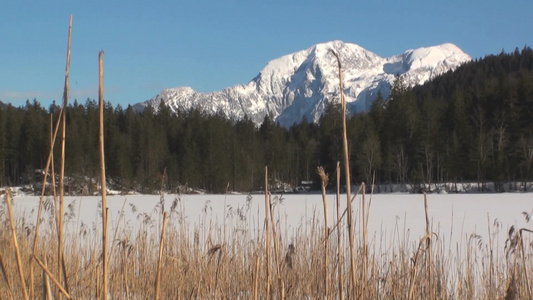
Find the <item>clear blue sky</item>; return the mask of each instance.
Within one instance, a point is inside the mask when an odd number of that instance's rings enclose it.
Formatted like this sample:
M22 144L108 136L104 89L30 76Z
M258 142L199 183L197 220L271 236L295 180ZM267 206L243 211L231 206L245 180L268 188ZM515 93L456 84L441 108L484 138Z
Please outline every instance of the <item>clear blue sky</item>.
M449 42L457 45L474 58L533 45L533 0L510 1L476 0L452 1L416 0L394 1L258 0L236 1L232 0L204 1L23 1L4 1L0 9L0 100L17 106L35 98L47 107L53 99L60 103L63 88L69 15L73 13L73 22L70 77L71 92L70 101L77 99L83 104L87 98L97 99L98 77L98 51L105 50L104 63L105 100L125 106L147 100L166 88L189 85L197 91L208 92L250 81L272 59L324 42L339 40L357 44L384 57L402 53L409 49Z

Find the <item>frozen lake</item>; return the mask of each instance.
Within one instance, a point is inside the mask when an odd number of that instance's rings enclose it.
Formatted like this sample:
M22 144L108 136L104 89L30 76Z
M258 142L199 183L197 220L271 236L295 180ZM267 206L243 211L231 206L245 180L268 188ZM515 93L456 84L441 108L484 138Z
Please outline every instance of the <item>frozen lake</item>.
M184 220L190 230L210 226L222 230L222 228L246 230L251 238L263 229L265 203L264 195L170 195L164 195L164 203L158 195L107 196L110 229L114 229L120 220L122 228L129 228L133 233L141 226L149 225L156 233L161 223L161 210L163 202L165 211L171 212L171 218ZM487 244L490 229L494 247L503 249L509 227L533 229L533 220L528 222L525 216L533 214L533 193L505 193L501 194L431 194L427 195L430 220L432 229L446 248L453 250L475 234L477 240ZM417 243L425 234L424 197L420 194L379 194L366 197L366 201L370 206L368 229L369 242L376 247L398 243L400 241ZM274 206L274 217L277 222L281 235L288 240L299 232L309 232L309 224L323 225L323 207L321 194L291 194L282 196L281 203L278 195L272 195ZM99 207L100 197L81 197L66 197L65 210L68 230L72 233L83 228L101 228ZM19 196L13 198L15 215L24 218L26 223L34 223L37 215L38 197ZM356 240L361 232L360 212L362 196L357 194L353 202ZM336 220L335 194L329 194L327 198L329 210L329 228L334 227ZM346 195L341 195L341 213L346 209ZM119 216L124 206L124 217ZM46 198L48 204L52 202L52 198Z

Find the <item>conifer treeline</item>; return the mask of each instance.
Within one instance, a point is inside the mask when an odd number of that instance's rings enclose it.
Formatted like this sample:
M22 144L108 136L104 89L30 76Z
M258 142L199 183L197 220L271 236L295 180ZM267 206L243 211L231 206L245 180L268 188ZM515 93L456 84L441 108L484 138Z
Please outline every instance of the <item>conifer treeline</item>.
M348 119L348 126L353 180L371 182L373 177L379 183L422 183L472 181L518 181L533 180L533 49L526 47L522 51L490 56L469 63L414 89L406 88L400 77L394 82L389 99L377 98L368 114L358 114ZM338 105L330 104L318 125L304 121L289 128L283 128L267 117L259 128L248 119L232 122L221 115L208 115L198 110L180 112L176 115L163 105L156 112L150 107L140 114L130 106L125 109L105 103L105 147L108 178L125 189L152 190L160 187L162 173L166 169L168 187L175 190L179 184L206 189L211 192L224 192L229 182L229 190L250 191L262 187L263 168L266 164L276 181L297 185L300 181L316 179L315 168L321 164L331 175L341 157L341 120ZM54 104L46 110L35 100L19 108L8 106L0 109L0 185L17 185L29 181L34 175L34 170L43 168L49 148L49 113L56 119L60 108ZM89 99L82 105L75 101L67 109L66 175L84 178L98 178L98 109L96 101Z

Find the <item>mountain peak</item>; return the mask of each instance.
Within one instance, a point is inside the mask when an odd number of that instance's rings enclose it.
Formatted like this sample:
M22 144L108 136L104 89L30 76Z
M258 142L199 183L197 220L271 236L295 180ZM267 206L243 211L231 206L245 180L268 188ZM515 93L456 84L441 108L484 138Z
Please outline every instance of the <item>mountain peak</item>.
M404 58L407 62L411 64L411 67L434 66L444 61L451 60L471 60L470 56L465 53L459 48L455 45L450 43L440 45L409 50L404 53Z
M344 91L350 112L367 111L379 92L385 97L389 94L391 84L397 74L403 75L406 82L410 86L422 83L449 70L453 69L472 59L454 44L448 43L435 46L408 50L401 54L384 58L355 44L337 40L314 45L308 48L270 61L248 85L238 85L207 94L196 92L190 87L167 88L154 98L135 106L139 109L148 105L157 109L162 101L175 111L181 109L199 108L209 113L222 113L234 120L242 118L246 115L257 124L261 123L267 114L273 117L283 126L288 126L301 121L304 115L309 120L318 121L329 101L338 99L339 92L337 63L331 49L339 55L343 69L344 83Z

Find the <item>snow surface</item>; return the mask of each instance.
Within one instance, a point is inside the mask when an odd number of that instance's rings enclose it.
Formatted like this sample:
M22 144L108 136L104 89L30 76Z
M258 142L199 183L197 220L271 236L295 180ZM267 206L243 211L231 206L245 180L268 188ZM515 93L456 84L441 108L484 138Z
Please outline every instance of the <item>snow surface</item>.
M501 194L431 194L427 196L430 219L432 230L451 253L464 246L472 236L487 245L490 227L494 247L503 250L509 227L533 229L533 220L527 223L524 212L533 215L533 195L529 193L505 193ZM225 222L231 228L239 228L249 232L251 238L263 230L264 214L264 195L164 195L164 211L170 211L173 201L178 199L174 218L182 218L187 224L192 237L194 227L204 231L210 226L220 229ZM368 233L370 244L380 249L396 245L401 241L417 244L421 237L425 236L425 220L423 194L378 194L371 197L367 195L366 199L370 206ZM283 201L279 204L279 196L272 195L275 206L275 218L280 222L281 234L288 240L304 231L309 232L311 222L314 218L320 226L323 222L323 207L321 195L315 194L292 194L282 196ZM130 195L128 196L107 196L109 218L112 231L116 227L122 207L125 207L121 226L129 228L128 232L137 232L141 226L157 226L161 220L160 196ZM85 228L101 227L101 216L99 210L100 197L66 197L65 212L71 211L71 217L66 218L68 231L75 234ZM13 197L15 217L24 218L26 224L35 224L39 198L34 196ZM353 203L357 239L360 234L360 210L362 197L358 195ZM334 195L328 195L330 228L334 226L336 208ZM346 196L341 194L341 212L346 208ZM2 196L0 209L3 209L5 201ZM206 237L201 235L199 240L206 241Z
M282 125L287 126L300 122L303 116L313 121L317 122L329 101L338 101L339 95L338 69L335 57L331 54L331 50L335 51L341 59L345 87L344 91L350 112L368 111L372 102L380 91L386 98L396 75L402 75L409 86L420 84L471 60L472 58L455 45L448 43L436 46L408 50L402 54L384 58L355 44L333 41L315 45L305 50L283 56L268 62L264 69L246 85L238 85L219 91L208 93L199 93L188 87L182 87L165 89L157 96L145 102L136 104L134 108L141 110L149 105L157 109L162 101L174 111L199 108L209 113L221 112L232 120L241 119L246 115L257 124L261 123L266 115L270 115Z

